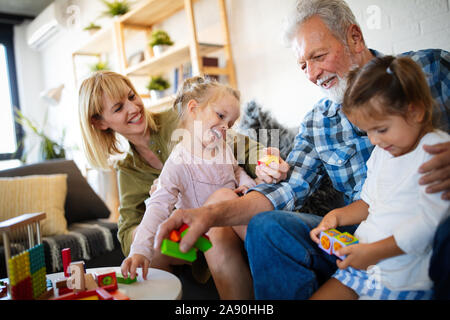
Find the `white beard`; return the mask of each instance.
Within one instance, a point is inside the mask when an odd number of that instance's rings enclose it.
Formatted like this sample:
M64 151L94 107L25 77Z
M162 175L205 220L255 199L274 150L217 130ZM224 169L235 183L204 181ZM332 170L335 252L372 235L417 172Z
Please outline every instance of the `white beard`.
M329 74L331 75L327 76L328 79L334 76L336 77L337 81L337 83L332 87L328 89L324 89L321 85L324 81L322 80L318 80L316 84L318 85L320 89L329 99L338 104L342 104L343 102L344 97L346 89L347 89L348 79L347 75L343 77L338 76L340 75L334 74ZM356 64L354 64L350 67L349 71L360 67Z

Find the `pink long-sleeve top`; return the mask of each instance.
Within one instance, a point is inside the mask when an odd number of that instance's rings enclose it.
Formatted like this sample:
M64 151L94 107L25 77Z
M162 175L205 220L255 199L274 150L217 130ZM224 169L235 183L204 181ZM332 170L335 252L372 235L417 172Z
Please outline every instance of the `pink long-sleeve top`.
M131 247L129 256L140 254L151 260L153 253L153 247L154 239L158 226L169 217L174 209L196 208L201 207L212 193L219 189L224 188L234 189L244 185L250 188L256 185L255 181L239 166L230 147L225 142L223 149L213 159L204 159L194 155L180 143L174 147L163 168L159 177L157 189L146 202L146 209L143 219L137 228L136 235Z

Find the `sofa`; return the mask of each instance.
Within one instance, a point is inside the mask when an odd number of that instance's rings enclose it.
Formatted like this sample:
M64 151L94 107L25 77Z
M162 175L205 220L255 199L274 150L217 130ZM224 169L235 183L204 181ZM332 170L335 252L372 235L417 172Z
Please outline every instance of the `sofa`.
M57 234L49 236L43 235L42 239L44 247L46 267L46 273L62 272L61 250L65 248L71 248L72 261L84 260L86 268L109 266L118 266L124 258L117 237L117 224L107 220L111 212L87 182L76 165L72 160L52 160L43 162L0 171L0 178L29 177L36 175L44 175L67 174L67 193L64 205L64 216L67 223L67 232L63 234ZM7 277L6 271L3 246L0 246L0 278ZM13 255L21 250L20 246L13 245L11 249Z

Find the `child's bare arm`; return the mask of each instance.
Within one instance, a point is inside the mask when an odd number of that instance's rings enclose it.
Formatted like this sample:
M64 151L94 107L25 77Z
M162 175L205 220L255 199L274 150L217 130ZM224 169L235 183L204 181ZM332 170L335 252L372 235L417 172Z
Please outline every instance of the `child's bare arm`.
M348 256L343 260L337 260L337 264L340 269L344 269L350 266L354 268L365 270L370 266L376 264L381 260L397 256L406 253L401 249L399 248L395 240L394 235L385 239L369 244L357 244L346 247L340 249L337 254L342 256L344 255Z
M342 208L335 209L331 211L326 215L324 217L317 227L310 231L310 237L314 242L319 243L319 234L323 231L341 226L353 225L361 222L367 218L368 214L368 210L369 206L362 200L358 200L349 205Z

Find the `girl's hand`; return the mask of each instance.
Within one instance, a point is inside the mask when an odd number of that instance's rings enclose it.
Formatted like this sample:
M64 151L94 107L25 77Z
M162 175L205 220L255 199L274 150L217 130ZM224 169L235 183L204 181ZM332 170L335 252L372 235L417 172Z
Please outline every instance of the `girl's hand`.
M340 249L337 253L342 256L346 255L346 258L342 261L338 259L336 263L340 269L344 269L350 266L356 269L367 270L369 266L377 264L379 260L374 253L372 249L374 248L372 244L362 244L356 244Z
M145 256L139 254L135 254L129 257L128 257L122 262L121 267L121 271L122 275L124 278L128 278L128 274L130 273L130 279L134 279L137 275L136 269L141 266L143 274L143 279L146 280L148 269L150 262Z
M239 195L240 193L241 195L245 194L246 191L249 190L249 187L245 185L241 185L243 186L239 186L238 188L234 189L234 192Z
M263 152L264 155L274 155L279 157L280 161L279 163L272 162L269 166L264 164L256 166L255 173L259 179L266 183L277 183L282 181L287 178L287 174L290 168L289 164L288 164L282 159L280 157L279 149L270 147L264 149Z
M324 216L322 220L317 227L311 230L310 232L310 236L312 240L318 244L320 243L320 241L319 236L322 231L327 231L325 230L336 228L339 226L338 219L336 215L336 210L331 210L328 214Z

